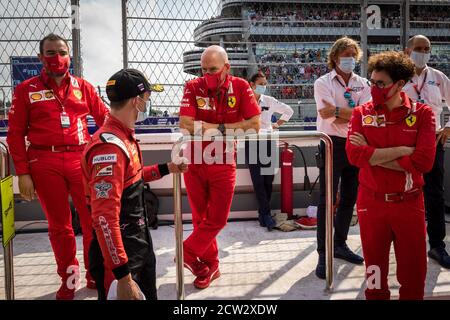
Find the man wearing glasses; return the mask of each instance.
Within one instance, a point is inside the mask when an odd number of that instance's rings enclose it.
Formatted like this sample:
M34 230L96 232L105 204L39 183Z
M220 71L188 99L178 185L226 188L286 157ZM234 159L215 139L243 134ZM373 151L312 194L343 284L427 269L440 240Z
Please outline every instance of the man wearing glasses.
M442 267L450 269L450 257L446 251L444 240L446 236L444 189L443 185L444 179L444 145L450 135L450 121L443 128L440 120L440 116L444 106L443 99L449 106L450 102L450 80L444 73L431 67L427 66L431 53L431 45L430 41L426 36L418 35L411 38L407 43L406 53L410 56L415 66L415 73L413 77L405 86L403 90L408 96L415 101L427 104L431 107L435 115L436 121L436 155L432 170L424 175L425 184L424 189L425 204L427 220L427 228L429 239L430 249L428 253L429 257L437 261Z
M329 135L333 142L333 202L336 203L339 181L340 183L340 198L335 217L334 256L355 264L363 264L363 258L351 251L346 242L357 194L358 182L358 169L349 163L345 150L346 139L348 131L348 123L354 107L367 102L371 100L370 89L367 79L361 77L353 73L356 63L362 56L361 50L355 41L347 37L343 37L334 43L328 55L328 66L332 71L317 79L314 85L314 96L318 112L317 121L317 130ZM317 218L317 236L319 259L315 274L318 278L325 279L325 191L325 167L320 164L320 194ZM322 142L320 146L322 159L325 159L325 147Z
M360 168L357 209L360 226L360 233L366 267L367 287L365 291L366 299L391 299L388 283L390 249L393 241L397 266L397 278L400 284L400 300L423 299L424 293L427 264L424 202L422 188L424 184L423 173L431 170L435 155L435 119L431 108L425 104L412 101L402 90L404 85L414 76L414 64L407 56L398 52L388 51L372 56L369 60L369 72L371 76L371 90L373 101L358 107L353 110L346 148L350 163Z

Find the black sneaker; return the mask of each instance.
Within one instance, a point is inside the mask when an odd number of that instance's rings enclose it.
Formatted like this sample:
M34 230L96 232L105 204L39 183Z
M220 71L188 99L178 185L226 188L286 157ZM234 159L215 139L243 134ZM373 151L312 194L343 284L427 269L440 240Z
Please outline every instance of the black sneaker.
M450 269L450 257L446 251L445 248L437 247L439 248L434 248L428 251L428 257L429 257L439 263L443 268Z
M259 223L261 227L266 227L265 221L264 220L264 216L260 215L258 215L258 217Z
M325 255L323 254L319 254L319 258L318 263L316 267L315 273L318 278L321 279L326 279L326 272L325 259Z
M345 243L344 245L336 247L335 246L334 253L334 258L337 258L342 259L348 262L359 265L363 263L364 259L360 256L351 251L351 250Z
M275 227L276 226L276 222L275 222L270 214L268 215L261 216L264 223L265 227L267 227L268 231L272 231Z

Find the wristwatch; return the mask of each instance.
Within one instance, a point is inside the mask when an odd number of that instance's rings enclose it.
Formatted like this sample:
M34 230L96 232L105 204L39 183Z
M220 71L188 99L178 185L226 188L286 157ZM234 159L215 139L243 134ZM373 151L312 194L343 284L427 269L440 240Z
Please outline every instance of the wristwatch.
M221 133L223 136L225 133L225 129L226 131L225 124L221 123L220 125L219 123L218 129Z
M337 107L335 109L335 117L338 118L339 117L339 113L340 109L341 108Z

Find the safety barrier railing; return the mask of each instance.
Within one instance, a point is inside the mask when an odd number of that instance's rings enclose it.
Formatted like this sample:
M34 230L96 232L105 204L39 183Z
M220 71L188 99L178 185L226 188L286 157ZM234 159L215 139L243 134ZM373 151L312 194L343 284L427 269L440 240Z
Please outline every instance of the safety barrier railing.
M326 292L331 292L333 288L334 268L334 262L333 258L334 254L333 235L333 206L332 187L333 183L332 160L332 154L333 146L332 141L329 136L321 132L313 131L294 132L282 131L275 135L257 135L255 134L234 138L233 141L240 142L259 140L274 140L276 139L285 141L295 139L303 140L320 139L325 143L325 174L326 196L326 288ZM184 283L183 242L183 233L181 176L180 172L173 175L173 192L176 251L176 288L178 300L184 300L185 296ZM172 155L179 156L184 144L201 138L202 137L182 136L174 145L172 151Z
M11 239L4 248L4 266L5 288L5 295L7 300L14 300L14 278L13 255L13 240ZM1 179L7 178L10 174L9 156L9 152L7 148L4 144L0 142L0 169ZM2 221L2 228L5 228L4 221Z

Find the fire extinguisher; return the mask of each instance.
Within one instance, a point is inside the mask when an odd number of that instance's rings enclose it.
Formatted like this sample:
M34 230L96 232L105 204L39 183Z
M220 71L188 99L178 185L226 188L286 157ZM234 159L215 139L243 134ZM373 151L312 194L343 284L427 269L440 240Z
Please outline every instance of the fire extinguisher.
M293 151L289 148L289 144L284 141L284 147L281 153L281 208L281 213L287 213L289 219L293 218L293 167L294 155Z

